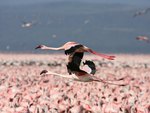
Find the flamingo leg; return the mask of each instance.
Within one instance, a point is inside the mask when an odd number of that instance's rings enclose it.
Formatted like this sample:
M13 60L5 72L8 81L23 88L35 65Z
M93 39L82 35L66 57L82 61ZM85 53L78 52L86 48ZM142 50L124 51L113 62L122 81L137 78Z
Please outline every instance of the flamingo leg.
M114 60L115 56L110 56L105 54L99 53L90 49L89 52L99 56L110 60Z
M117 83L119 84L115 83L106 81L102 79L98 78L94 76L93 82L94 81L101 82L105 84L116 85L120 86L124 86L128 85L124 83L125 84L121 84Z

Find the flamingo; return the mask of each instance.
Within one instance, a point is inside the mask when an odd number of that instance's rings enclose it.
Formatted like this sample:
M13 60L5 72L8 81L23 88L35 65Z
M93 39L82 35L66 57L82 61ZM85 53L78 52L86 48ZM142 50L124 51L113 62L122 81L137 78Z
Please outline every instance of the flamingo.
M136 39L139 40L144 41L148 43L150 43L150 39L148 37L144 36L137 36Z
M115 56L110 56L100 53L96 52L89 48L76 42L69 42L65 43L65 44L61 46L56 48L52 47L49 47L44 45L40 45L35 48L35 49L39 49L40 47L40 49L53 50L65 50L65 54L68 55L69 55L67 67L68 72L71 76L71 74L76 72L80 72L84 71L80 69L81 60L82 60L84 53L85 52L90 52L96 55L100 56L104 58L106 58L110 60L113 60ZM93 72L90 73L93 74L91 73L95 74L95 70L92 70ZM89 66L91 65L89 63L85 63ZM95 64L90 61L89 62L93 64ZM90 67L89 67L91 71L92 68Z
M97 82L101 82L105 84L109 84L114 85L124 86L128 84L117 84L112 82L108 82L106 81L91 75L91 74L88 73L84 71L83 70L78 72L77 70L74 74L71 75L73 76L70 76L66 74L67 75L63 74L60 74L46 70L44 70L39 74L41 75L45 74L43 75L51 75L58 76L69 79L76 81L83 82L95 82L93 81Z
M70 74L71 72L72 76L61 74L60 74L46 70L44 70L39 74L42 75L52 75L59 76L65 78L66 78L77 81L84 82L91 82L95 81L96 82L100 82L108 84L115 85L124 86L128 84L118 84L106 81L101 79L91 75L94 74L95 74L96 70L95 65L92 61L88 61L84 62L84 65L86 65L90 68L90 72L83 70L79 68L79 65L76 65L76 62L75 64L73 60L72 62L68 63L67 67L70 73L68 74Z
M150 8L146 8L146 9L139 11L138 11L132 16L135 17L145 14L149 11L150 11Z
M23 22L23 24L21 26L24 28L31 27L32 25L32 23L28 22Z
M40 75L45 74L50 74L54 75L59 76L70 79L77 81L86 82L90 82L94 81L101 82L109 84L118 85L123 85L121 84L110 83L91 75L91 74L95 74L96 70L95 65L92 61L87 61L82 64L89 66L88 67L90 68L90 72L80 69L80 64L84 54L84 52L90 52L99 56L106 58L110 60L113 60L114 56L109 56L104 54L98 53L87 47L75 42L68 42L66 43L62 46L57 48L45 46L46 45L40 45L35 48L36 49L40 48L40 49L57 50L65 50L65 54L68 55L69 55L69 60L67 65L67 69L69 74L72 74L72 76L65 75L56 73L50 71L44 70L40 73Z
M45 45L40 45L35 48L35 49L39 49L52 50L65 50L65 54L68 55L70 55L77 52L81 53L86 52L90 52L91 53L107 59L110 60L114 60L115 56L111 56L101 53L99 53L86 46L83 45L76 42L69 42L65 43L65 44L61 46L56 48L54 47L49 47Z
M21 26L21 27L26 28L32 27L35 23L36 25L36 22L35 21L31 22L26 22L24 21Z
M118 84L107 82L104 80L103 80L91 75L91 74L95 74L96 70L95 65L92 61L88 60L83 63L83 64L88 66L90 68L90 72L80 69L80 65L81 59L83 56L83 52L82 54L78 52L76 53L74 53L73 57L71 61L71 62L68 63L67 67L69 74L72 74L72 76L60 74L46 70L44 70L39 74L42 75L52 75L59 76L65 78L71 79L76 81L85 82L90 82L95 81L109 84L116 85L120 85L122 86L126 84Z

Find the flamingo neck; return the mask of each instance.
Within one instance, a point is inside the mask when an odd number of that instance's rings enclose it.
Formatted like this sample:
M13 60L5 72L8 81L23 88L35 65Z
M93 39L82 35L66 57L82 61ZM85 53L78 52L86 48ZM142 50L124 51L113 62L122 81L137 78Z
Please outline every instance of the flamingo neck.
M58 48L52 47L45 47L45 49L54 50L63 50L63 47L56 47Z

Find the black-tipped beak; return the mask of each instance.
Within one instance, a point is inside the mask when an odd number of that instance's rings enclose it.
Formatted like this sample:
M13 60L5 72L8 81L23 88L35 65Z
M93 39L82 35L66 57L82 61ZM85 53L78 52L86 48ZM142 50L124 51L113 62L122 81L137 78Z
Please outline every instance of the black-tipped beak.
M139 38L140 37L136 37L137 41Z
M40 74L40 75L45 74L49 71L45 70L43 70Z
M42 45L40 45L35 48L36 49L38 49L42 47Z

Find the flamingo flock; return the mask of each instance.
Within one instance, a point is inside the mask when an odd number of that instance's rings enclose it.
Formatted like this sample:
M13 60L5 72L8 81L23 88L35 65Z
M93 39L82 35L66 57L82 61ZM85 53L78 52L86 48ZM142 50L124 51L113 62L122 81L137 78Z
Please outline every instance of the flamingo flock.
M35 57L36 61L45 61L46 57L51 64L53 61L60 62L58 61L64 62L64 65L40 65L33 64L29 65L19 65L13 66L4 64L0 66L0 112L3 113L86 113L146 113L150 113L150 98L149 96L150 92L149 88L150 84L150 73L149 56L142 56L142 60L140 55L134 56L135 55L126 56L122 55L114 61L112 61L115 65L107 67L98 65L97 70L95 76L101 75L102 78L106 80L109 79L120 78L126 76L123 81L128 83L128 85L121 87L117 85L110 85L97 82L78 82L71 80L66 79L55 76L43 75L45 74L39 75L39 74L43 68L47 70L51 69L55 72L62 73L66 73L64 55L36 55L22 55L18 57L17 55L9 55L1 56L0 54L0 59L15 62L16 60L20 62L25 61L32 61ZM140 67L141 63L149 65L148 67ZM87 59L92 59L95 63L94 57L90 55ZM124 62L129 63L129 67L124 67ZM113 73L116 75L102 75L101 73L107 74L108 73ZM119 64L116 62L120 62L119 67L117 65ZM74 76L72 73L69 77ZM135 68L134 65L138 65ZM13 57L14 60L10 59ZM109 77L106 79L105 77Z
M108 60L114 60L115 56L108 55L101 53L97 52L86 46L76 42L68 42L63 45L59 47L49 47L45 45L39 45L34 49L51 50L63 50L66 55L68 59L66 66L67 74L60 74L61 72L59 66L55 67L56 66L50 68L57 68L56 70L58 73L50 71L49 69L39 72L39 66L32 66L34 67L19 65L14 63L5 63L5 66L0 66L0 112L3 113L61 113L125 113L150 113L150 88L149 90L150 82L150 73L148 65L150 64L144 62L144 67L140 68L127 65L122 67L118 67L112 68L108 70L108 68L99 70L96 67L95 63L91 60L87 60L83 61L84 55L87 52ZM97 71L105 71L112 71L120 76L127 76L114 80L102 79L96 76ZM148 8L137 12L132 16L135 17L146 14L150 11L150 8ZM150 44L150 38L145 36L137 36L135 40L144 41ZM36 23L30 22L23 22L21 27L26 28L32 27ZM53 75L63 77L71 80L62 79L47 75ZM121 80L125 82L120 84L115 82L117 82ZM109 74L110 79L116 75ZM86 21L83 23L86 24L90 22ZM99 85L99 82L104 83ZM33 61L30 63L34 65ZM75 82L79 80L81 82ZM119 87L123 85L125 87ZM40 76L36 76L40 74Z

